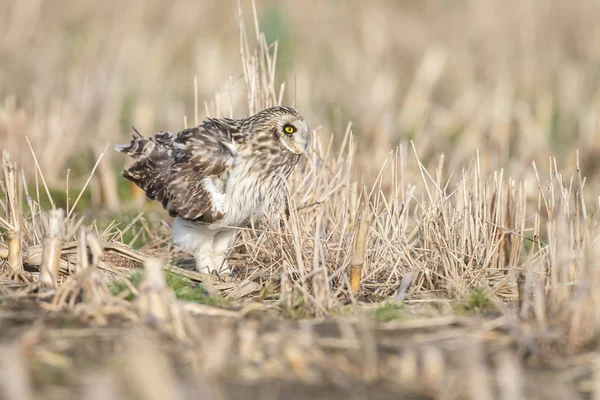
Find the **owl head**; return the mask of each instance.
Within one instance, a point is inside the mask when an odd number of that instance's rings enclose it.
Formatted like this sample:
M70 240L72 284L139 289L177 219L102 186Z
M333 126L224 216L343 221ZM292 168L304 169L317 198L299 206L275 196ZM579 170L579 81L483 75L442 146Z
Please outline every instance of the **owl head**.
M282 146L283 150L296 154L301 154L308 148L309 142L309 131L307 123L294 108L281 106L277 106L261 111L252 117L258 125L262 125L260 130L264 131L268 131L272 138Z

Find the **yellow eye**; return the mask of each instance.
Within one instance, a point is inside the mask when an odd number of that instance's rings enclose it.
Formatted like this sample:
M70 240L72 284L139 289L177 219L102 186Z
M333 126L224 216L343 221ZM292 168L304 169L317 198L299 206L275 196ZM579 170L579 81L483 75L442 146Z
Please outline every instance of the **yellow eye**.
M284 131L288 134L293 134L296 130L297 129L293 126L291 125L287 125L285 126L284 127Z

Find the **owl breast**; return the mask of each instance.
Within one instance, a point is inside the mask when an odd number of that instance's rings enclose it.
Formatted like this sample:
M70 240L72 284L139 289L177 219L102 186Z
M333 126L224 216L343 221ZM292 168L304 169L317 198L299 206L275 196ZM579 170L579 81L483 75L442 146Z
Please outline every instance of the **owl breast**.
M226 197L224 218L220 223L221 225L232 226L242 226L248 224L252 218L257 222L262 218L269 207L269 194L272 193L276 186L282 186L282 184L278 184L279 179L249 168L245 162L242 160L232 167L227 176L224 183Z

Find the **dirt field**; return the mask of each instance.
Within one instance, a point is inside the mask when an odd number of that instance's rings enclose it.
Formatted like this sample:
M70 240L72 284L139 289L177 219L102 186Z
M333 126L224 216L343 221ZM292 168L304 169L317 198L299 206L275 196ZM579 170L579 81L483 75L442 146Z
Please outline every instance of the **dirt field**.
M263 309L229 311L231 315L203 315L197 311L189 320L191 333L190 340L182 342L160 329L150 329L119 315L98 319L90 315L75 315L71 312L51 312L40 307L38 300L4 300L2 316L3 389L6 396L30 396L46 398L224 398L279 399L294 398L411 399L444 398L542 398L546 399L587 398L594 382L593 371L597 362L590 354L566 357L553 338L528 336L519 322L498 314L462 317L452 316L423 317L409 305L401 313L413 315L409 318L378 324L364 312L363 318L340 317L324 321L310 320L292 321L271 315Z

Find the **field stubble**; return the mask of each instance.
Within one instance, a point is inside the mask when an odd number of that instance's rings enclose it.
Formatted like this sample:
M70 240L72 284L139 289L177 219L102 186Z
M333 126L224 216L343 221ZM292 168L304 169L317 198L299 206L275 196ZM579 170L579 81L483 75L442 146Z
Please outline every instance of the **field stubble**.
M179 255L169 244L169 232L164 219L150 212L108 224L79 216L85 193L92 191L98 204L118 208L113 171L94 141L92 179L83 179L74 203L67 192L64 211L52 197L60 170L49 166L47 157L32 151L33 167L22 170L3 152L0 259L4 273L1 278L0 390L3 398L192 398L201 394L207 398L336 398L436 398L449 399L586 398L599 395L597 340L600 313L597 199L586 198L585 165L591 165L594 104L576 99L588 124L569 124L569 105L560 104L562 129L573 129L584 154L573 151L572 168L564 173L555 158L540 162L541 149L516 138L514 132L537 132L557 122L542 111L552 107L553 97L540 96L535 114L522 103L513 104L512 85L502 81L494 95L493 113L464 124L465 109L446 109L429 101L444 64L445 53L432 47L422 59L415 79L405 92L399 121L382 110L395 102L395 94L375 96L383 104L370 108L385 124L375 133L363 129L371 120L360 115L358 125L365 133L356 138L349 124L343 135L326 136L321 128L313 132L312 148L292 177L288 186L290 215L279 222L243 231L230 257L235 273L229 280L203 275L176 265ZM290 89L277 83L277 45L270 45L254 19L255 34L250 35L239 12L243 88L226 108L220 99L207 106L204 114L232 113L242 99L249 114L283 101ZM42 113L30 121L26 111L7 96L0 119L21 164L26 166L21 130L28 124L53 122ZM449 141L478 144L476 131L490 131L481 151L452 153L435 159L431 131L447 132L462 126L465 131ZM383 132L394 124L414 138L384 156L376 168L374 160L393 147ZM105 110L103 129L113 128L115 114ZM503 158L508 168L489 173L490 165ZM82 123L54 113L55 123ZM373 20L386 18L365 5ZM377 134L371 152L362 149ZM487 145L496 140L497 157ZM106 89L119 92L118 81ZM194 121L201 114L196 99ZM120 67L129 65L123 52ZM538 85L522 86L537 93Z

